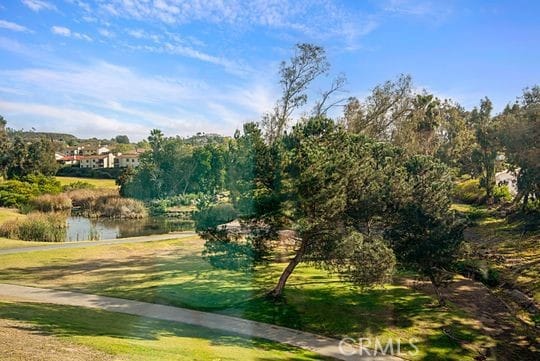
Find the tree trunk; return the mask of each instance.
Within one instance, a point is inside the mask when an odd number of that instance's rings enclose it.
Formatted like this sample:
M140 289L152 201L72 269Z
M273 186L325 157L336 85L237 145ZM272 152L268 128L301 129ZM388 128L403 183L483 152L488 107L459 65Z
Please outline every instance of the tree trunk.
M429 277L435 291L439 304L440 307L444 307L446 305L446 301L440 290L440 286L437 281L435 277L436 276L430 275Z
M288 279L298 264L300 263L305 252L305 242L306 241L302 240L301 244L295 255L284 270L279 279L277 284L273 290L267 294L274 299L281 297L285 286Z

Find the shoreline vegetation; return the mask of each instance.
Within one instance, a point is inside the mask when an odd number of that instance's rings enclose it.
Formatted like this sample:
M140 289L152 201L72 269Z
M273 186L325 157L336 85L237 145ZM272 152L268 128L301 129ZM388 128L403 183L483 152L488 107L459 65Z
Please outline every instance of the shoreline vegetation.
M64 184L54 177L31 176L21 180L11 180L0 183L0 200L2 205L18 209L21 217L11 217L0 223L0 237L29 241L60 242L65 241L67 232L67 219L71 213L89 218L101 218L133 220L147 218L148 210L143 202L134 199L121 197L118 190L110 187L99 188L94 184L89 183L84 179L75 180ZM17 214L13 209L12 214Z

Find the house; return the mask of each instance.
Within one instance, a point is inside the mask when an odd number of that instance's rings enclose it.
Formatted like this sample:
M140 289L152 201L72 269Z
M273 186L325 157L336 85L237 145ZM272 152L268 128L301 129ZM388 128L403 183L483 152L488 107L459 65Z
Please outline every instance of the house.
M83 147L80 153L84 156L101 155L105 154L110 153L110 149L108 147L104 146L98 146L94 147Z
M107 154L94 155L82 156L80 158L80 167L83 168L113 168L115 165L114 161L115 157L113 154L109 153Z
M59 160L57 157L57 162L60 164L65 165L69 165L74 166L79 164L80 162L80 158L83 156L71 155L64 155L66 156L62 156Z
M114 167L119 168L133 167L138 167L139 165L139 155L138 153L130 154L126 154L118 153L114 160Z

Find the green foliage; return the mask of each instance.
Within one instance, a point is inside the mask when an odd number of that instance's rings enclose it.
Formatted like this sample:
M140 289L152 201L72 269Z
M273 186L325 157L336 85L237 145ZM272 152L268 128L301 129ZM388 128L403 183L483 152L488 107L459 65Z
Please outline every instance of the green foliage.
M81 189L94 189L97 187L96 186L87 182L83 181L75 181L77 182L72 182L68 184L62 186L62 191L65 192Z
M480 204L484 201L486 194L485 189L480 187L480 181L477 179L471 179L459 182L455 186L453 191L453 195L456 200L468 204Z
M504 148L507 159L512 168L519 169L518 176L518 195L517 200L523 203L523 208L526 208L529 200L540 199L540 148L538 140L540 137L540 86L537 85L531 88L525 89L522 98L520 102L506 108L501 116L501 121L502 125L498 135Z
M219 225L227 223L237 218L238 217L238 213L234 207L230 204L222 203L198 210L194 215L194 219L196 223L198 231L205 231L217 229Z
M507 185L498 185L494 187L493 192L493 196L496 203L507 203L511 201L512 201L512 196L509 189Z
M114 138L114 139L117 143L122 144L128 144L130 143L129 139L127 135L119 135Z
M139 168L125 170L118 180L123 195L145 200L158 199L163 199L181 194L196 193L215 194L222 190L225 175L224 166L225 144L212 142L205 144L192 144L187 140L179 138L165 138L159 130L153 130L148 139L152 151L141 154Z
M20 207L29 203L34 198L42 194L58 194L61 190L60 182L59 182L53 177L47 177L39 175L30 175L19 180L9 180L4 182L0 182L0 206L7 207Z
M387 283L391 280L396 262L395 256L392 250L386 242L380 238L376 237L366 238L360 233L354 231L339 242L332 258L335 262L331 260L327 262L329 269L338 273L341 278L355 285L363 287L367 287L377 284L383 284Z

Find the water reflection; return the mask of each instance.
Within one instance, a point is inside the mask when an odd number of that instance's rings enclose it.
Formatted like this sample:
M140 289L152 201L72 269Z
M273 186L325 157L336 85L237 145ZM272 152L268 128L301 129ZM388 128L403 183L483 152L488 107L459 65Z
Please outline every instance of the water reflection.
M149 217L144 219L134 220L108 219L103 218L99 219L91 219L80 216L69 216L67 219L67 230L66 241L75 241L98 240L121 238L166 233L173 231L181 231L193 229L193 225L191 221L158 217Z

